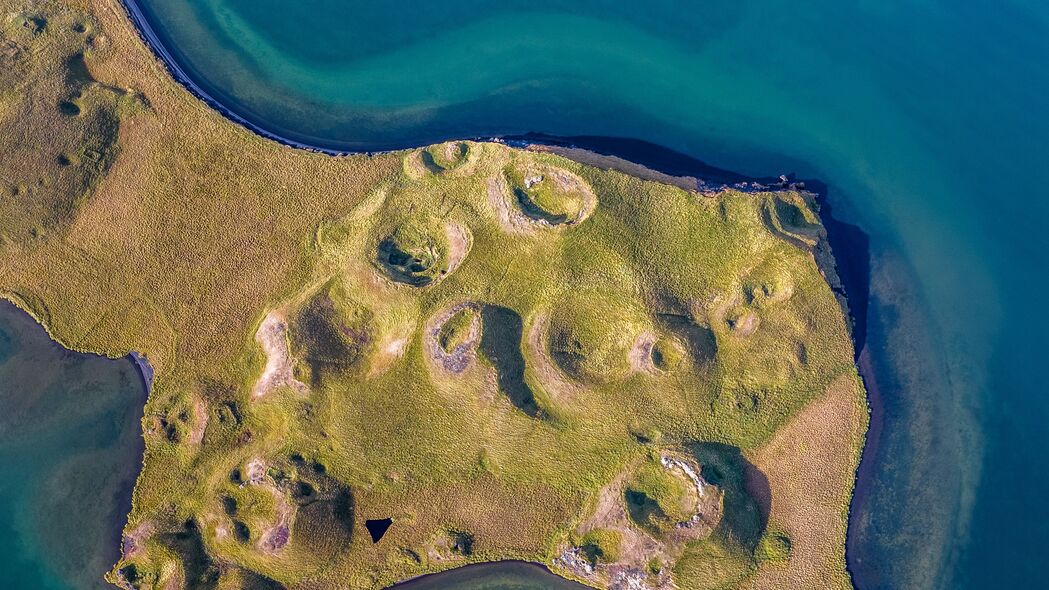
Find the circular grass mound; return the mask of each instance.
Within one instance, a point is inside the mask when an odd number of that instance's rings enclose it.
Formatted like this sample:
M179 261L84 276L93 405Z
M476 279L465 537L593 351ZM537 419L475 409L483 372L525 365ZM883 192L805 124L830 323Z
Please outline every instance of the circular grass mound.
M372 312L360 305L345 299L336 287L330 287L314 295L292 316L289 328L291 351L296 360L294 370L296 379L306 383L319 383L327 373L350 371L361 363L373 338L371 323Z
M606 295L590 293L573 293L559 302L551 314L549 326L549 348L552 357L564 372L576 380L587 383L602 384L622 379L631 372L630 354L638 337L649 325L643 312L629 303Z
M409 153L404 159L404 169L409 176L417 180L429 175L439 175L458 170L465 170L467 164L476 159L471 151L471 147L467 142L457 141L451 141L426 147Z
M554 226L580 223L592 210L595 199L592 192L583 180L568 172L551 166L527 166L511 165L505 171L508 184L514 204L532 221L543 223Z
M470 341L474 325L478 320L479 315L476 309L469 307L463 307L451 315L441 326L437 335L438 345L447 353L452 353Z
M674 469L669 469L656 458L650 457L636 469L624 489L624 499L629 517L639 526L654 533L660 534L668 532L679 523L688 521L695 515L698 504L697 492L693 483L681 473Z
M680 365L685 355L685 351L684 347L678 339L670 336L664 336L654 343L651 350L651 356L652 364L658 369L662 371L672 371Z
M450 245L445 229L433 218L417 218L402 223L386 237L379 242L377 249L377 263L392 280L413 286L420 287L428 285L443 277L449 271L449 259Z
M454 141L431 146L423 150L420 155L425 165L430 169L436 172L446 172L462 166L467 160L469 156L470 148L467 143Z

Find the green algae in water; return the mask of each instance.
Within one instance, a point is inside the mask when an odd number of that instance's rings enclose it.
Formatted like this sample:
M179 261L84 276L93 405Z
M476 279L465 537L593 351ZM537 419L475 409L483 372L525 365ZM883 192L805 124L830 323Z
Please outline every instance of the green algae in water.
M141 462L143 445L139 430L146 388L134 364L128 359L115 360L71 352L51 340L41 325L11 304L0 300L0 586L8 590L84 590L111 588L101 578L119 556L120 534L130 507L130 493Z

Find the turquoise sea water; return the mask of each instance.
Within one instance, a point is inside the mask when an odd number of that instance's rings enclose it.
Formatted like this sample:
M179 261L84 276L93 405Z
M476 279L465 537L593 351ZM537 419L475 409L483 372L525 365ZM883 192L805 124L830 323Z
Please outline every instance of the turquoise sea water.
M32 318L6 301L0 301L0 587L9 590L86 590L107 588L101 577L114 564L119 553L120 535L130 507L130 490L141 464L143 447L139 426L146 394L142 378L132 362L73 353L56 344Z

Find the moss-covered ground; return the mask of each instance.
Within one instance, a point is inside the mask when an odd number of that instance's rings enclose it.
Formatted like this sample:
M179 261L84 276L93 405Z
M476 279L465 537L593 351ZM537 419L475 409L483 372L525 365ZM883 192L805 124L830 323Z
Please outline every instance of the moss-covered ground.
M718 526L671 563L653 559L649 574L669 576L682 588L730 587L788 573L799 587L848 586L843 557L846 509L866 418L844 312L831 287L812 195L794 192L699 194L561 158L490 143L461 142L378 156L331 157L284 148L230 124L173 83L139 39L116 0L61 3L0 0L0 293L29 310L66 346L114 355L143 351L157 371L143 424L147 450L127 529L126 555L112 576L142 588L371 588L472 561L517 558L549 563L576 544L596 562L630 558L617 530L580 531L608 485L622 476L645 512L633 526L655 536L687 517L692 491L648 460L665 448L688 457L723 495ZM785 478L781 436L836 390L846 407L825 429L838 435L819 489L798 489ZM270 355L281 351L301 389L283 385L252 396ZM436 332L440 349L455 362L438 362L426 344L433 319L465 302ZM262 347L255 334L269 315L284 346ZM810 501L814 510L783 510L777 490L787 490ZM365 520L388 518L394 523L376 544L363 528ZM825 442L810 432L793 450L800 457ZM781 468L761 462L776 447Z

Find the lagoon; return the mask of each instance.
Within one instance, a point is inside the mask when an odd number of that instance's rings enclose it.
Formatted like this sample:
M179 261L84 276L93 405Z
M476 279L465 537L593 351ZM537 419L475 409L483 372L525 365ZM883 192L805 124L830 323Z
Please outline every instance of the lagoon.
M85 590L109 588L102 578L119 556L121 533L131 507L131 490L141 464L144 447L140 427L145 399L145 385L134 363L128 359L112 359L72 352L55 343L34 319L7 301L0 301L0 586L12 590Z

